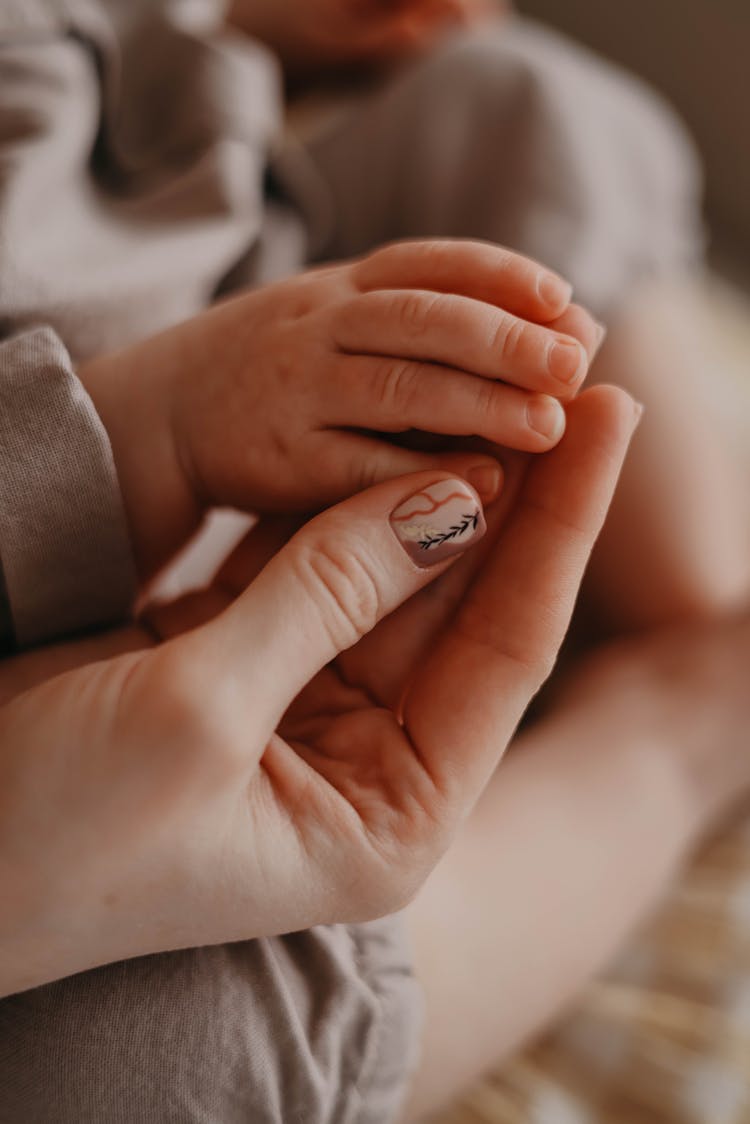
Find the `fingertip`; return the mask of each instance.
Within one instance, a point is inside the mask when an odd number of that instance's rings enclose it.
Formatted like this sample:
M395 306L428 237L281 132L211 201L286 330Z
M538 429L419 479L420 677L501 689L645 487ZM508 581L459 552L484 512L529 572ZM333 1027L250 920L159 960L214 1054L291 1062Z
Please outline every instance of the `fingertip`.
M606 338L608 330L606 325L603 322L594 320L594 323L596 335L590 357L592 361L598 354Z
M587 367L594 360L602 344L606 334L606 327L601 324L582 306L572 302L560 316L545 326L559 333L576 340L585 350L588 361Z
M537 277L536 291L539 299L550 319L560 316L568 307L572 299L573 288L571 284L558 275L544 270Z
M435 461L435 467L443 471L456 474L461 477L473 488L484 506L491 503L501 494L505 484L505 475L503 467L494 457L480 455L474 453L446 453L438 455Z
M570 420L575 424L589 424L593 422L614 435L622 435L629 441L636 429L643 413L643 406L621 387L609 384L601 384L584 390L568 407Z
M468 468L465 474L465 479L474 488L483 504L488 504L494 501L499 495L503 486L503 472L499 462L491 461L476 464Z

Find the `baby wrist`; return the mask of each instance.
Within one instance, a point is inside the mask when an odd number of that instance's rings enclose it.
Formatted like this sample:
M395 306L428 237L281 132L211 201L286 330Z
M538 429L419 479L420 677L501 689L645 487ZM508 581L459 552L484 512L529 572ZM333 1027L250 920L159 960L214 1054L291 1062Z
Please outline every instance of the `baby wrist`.
M174 380L169 365L164 363L157 338L118 354L94 359L79 369L78 376L86 388L108 433L121 490L139 576L144 581L160 568L192 534L201 519L200 506L181 467L173 421Z

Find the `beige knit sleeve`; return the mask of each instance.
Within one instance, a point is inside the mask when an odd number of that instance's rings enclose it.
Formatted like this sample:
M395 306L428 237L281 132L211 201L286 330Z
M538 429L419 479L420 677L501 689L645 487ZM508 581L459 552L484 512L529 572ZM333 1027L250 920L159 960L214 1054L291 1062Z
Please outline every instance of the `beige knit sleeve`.
M0 593L0 642L7 648L9 636L19 648L69 633L115 622L128 613L135 593L135 573L118 482L107 434L86 392L75 375L66 348L50 328L29 329L0 343L0 567L3 589Z

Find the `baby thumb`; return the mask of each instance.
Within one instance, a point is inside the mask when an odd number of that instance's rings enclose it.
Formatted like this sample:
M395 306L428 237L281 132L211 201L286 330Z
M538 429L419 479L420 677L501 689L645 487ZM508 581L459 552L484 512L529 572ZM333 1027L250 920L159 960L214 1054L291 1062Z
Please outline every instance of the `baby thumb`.
M326 664L374 628L377 622L444 571L453 559L481 538L486 528L481 503L474 489L462 479L431 471L394 479L364 491L312 519L280 550L232 606L206 628L216 631L220 664L252 700L254 718L267 725L269 735L293 699Z

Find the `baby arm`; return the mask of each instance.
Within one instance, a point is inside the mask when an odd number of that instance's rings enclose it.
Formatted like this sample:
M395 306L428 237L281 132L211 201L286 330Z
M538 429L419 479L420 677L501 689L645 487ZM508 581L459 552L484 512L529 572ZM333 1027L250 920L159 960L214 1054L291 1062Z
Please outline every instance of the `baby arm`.
M494 498L501 481L496 461L482 453L423 453L393 443L393 435L414 430L451 437L478 435L493 443L528 452L546 452L560 440L566 424L563 404L577 394L602 334L588 313L570 303L570 286L540 265L489 244L465 242L397 243L361 259L314 271L222 303L193 320L123 352L91 362L79 372L109 432L141 574L153 573L191 535L207 507L226 505L259 512L317 510L384 479L428 468L447 468L470 480L485 500Z

